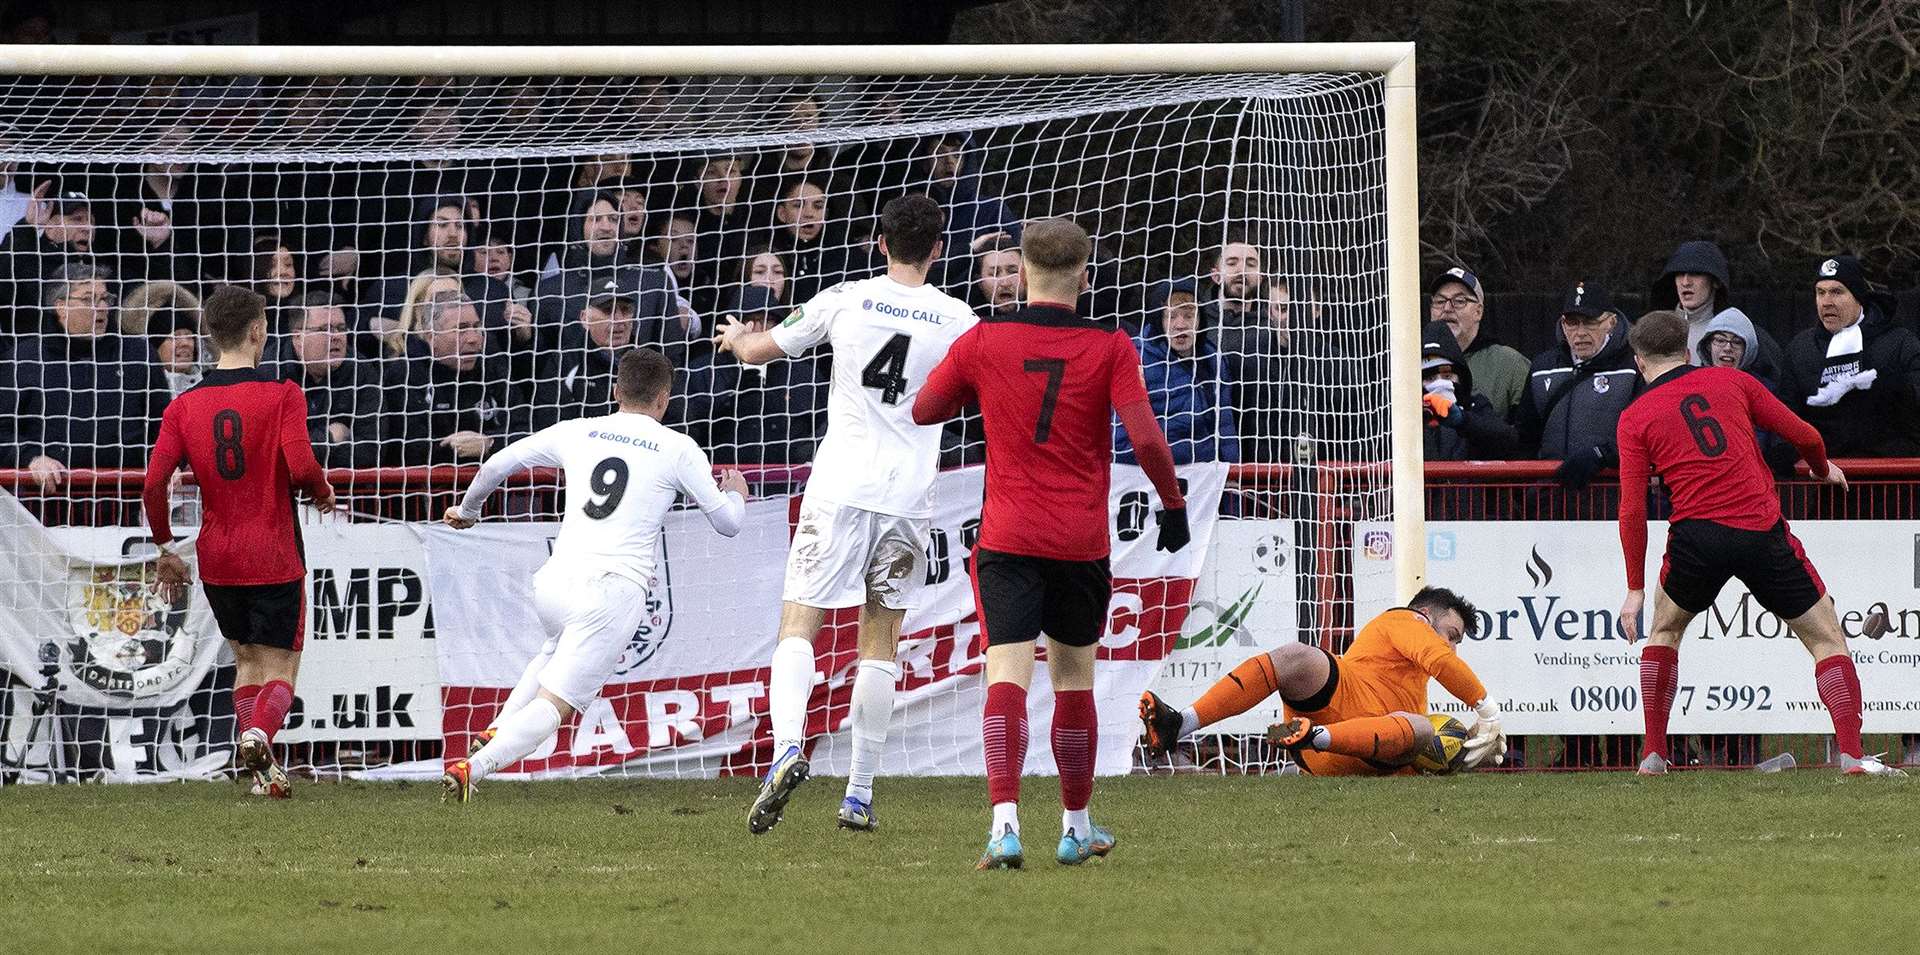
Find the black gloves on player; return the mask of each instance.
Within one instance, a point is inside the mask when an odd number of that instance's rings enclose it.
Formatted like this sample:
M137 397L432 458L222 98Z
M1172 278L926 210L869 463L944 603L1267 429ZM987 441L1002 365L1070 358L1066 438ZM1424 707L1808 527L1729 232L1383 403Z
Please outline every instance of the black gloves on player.
M1596 446L1581 450L1568 456L1555 472L1555 479L1564 487L1577 490L1585 488L1601 470L1614 464L1612 448L1603 446Z
M1190 542L1191 536L1185 507L1163 509L1156 514L1159 531L1155 549L1166 552L1177 552Z

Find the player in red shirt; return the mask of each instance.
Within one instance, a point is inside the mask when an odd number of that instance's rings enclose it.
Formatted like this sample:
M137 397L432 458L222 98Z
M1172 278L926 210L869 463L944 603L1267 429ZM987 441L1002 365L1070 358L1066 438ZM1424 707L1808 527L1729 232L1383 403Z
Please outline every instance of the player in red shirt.
M291 704L305 628L305 565L295 515L293 489L304 490L322 512L332 510L334 493L315 458L308 435L305 397L296 382L275 379L256 367L268 335L263 296L232 286L218 289L203 305L203 323L219 354L218 363L199 384L175 398L166 408L145 477L143 504L155 541L163 552L155 567L164 596L192 583L188 564L174 549L168 509L170 479L184 459L199 485L205 515L195 548L207 601L236 659L235 715L240 734L237 759L255 778L255 792L282 799L290 795L289 780L272 755L271 743Z
M1190 540L1184 504L1170 451L1149 404L1138 356L1128 336L1111 322L1078 317L1072 304L1084 288L1091 243L1084 229L1065 219L1031 222L1022 234L1021 267L1031 303L1017 312L989 317L957 339L923 388L912 409L916 424L937 424L977 400L982 413L987 449L986 487L980 536L971 571L981 625L987 639L986 700L982 723L993 818L988 847L978 868L1017 868L1022 864L1017 803L1027 741L1027 697L1040 633L1048 636L1048 667L1055 703L1051 737L1065 811L1057 861L1074 865L1112 850L1114 836L1088 818L1098 726L1093 696L1095 651L1107 618L1110 595L1108 511L1112 416L1116 409L1161 500L1158 547L1176 551Z
M1626 640L1636 641L1643 606L1648 482L1658 472L1672 500L1667 549L1655 595L1653 626L1641 655L1641 680L1646 736L1640 775L1664 775L1670 765L1666 728L1678 684L1678 647L1688 623L1709 608L1728 579L1740 578L1760 605L1786 622L1815 658L1816 685L1834 723L1842 770L1849 774L1905 775L1861 751L1861 686L1833 605L1820 578L1783 519L1774 483L1757 447L1755 425L1780 435L1794 446L1817 477L1846 488L1844 472L1827 459L1821 437L1748 374L1729 367L1690 367L1686 355L1687 324L1679 313L1658 310L1640 318L1628 336L1647 388L1623 413L1617 427L1621 494L1619 525L1629 593L1618 617Z

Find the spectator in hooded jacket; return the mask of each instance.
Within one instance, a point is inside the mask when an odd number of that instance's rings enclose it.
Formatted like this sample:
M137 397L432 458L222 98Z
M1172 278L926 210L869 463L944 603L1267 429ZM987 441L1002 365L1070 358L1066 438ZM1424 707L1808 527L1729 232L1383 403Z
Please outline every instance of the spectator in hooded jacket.
M1561 343L1535 357L1530 366L1528 391L1521 400L1516 420L1522 445L1538 458L1562 461L1555 477L1566 487L1584 488L1601 469L1617 465L1616 431L1619 416L1640 390L1641 380L1627 342L1628 321L1598 284L1581 280L1564 298L1557 329Z
M1163 429L1176 464L1210 461L1238 462L1240 455L1229 388L1219 350L1202 328L1195 281L1182 279L1159 285L1148 297L1149 308L1137 346L1141 354L1142 370L1148 396ZM1115 427L1115 456L1121 463L1135 463L1133 448L1123 428Z
M1707 323L1695 348L1694 364L1703 367L1732 367L1748 372L1773 391L1779 372L1765 360L1758 332L1746 314L1738 308L1728 308L1715 316Z
M1688 346L1690 355L1698 355L1698 345L1712 319L1729 308L1730 272L1725 254L1715 242L1701 240L1682 242L1669 258L1662 275L1650 292L1649 301L1651 309L1672 309L1687 319L1689 328ZM1755 359L1762 367L1777 368L1781 359L1781 348L1767 333L1755 327L1753 336L1758 353Z
M1457 265L1435 277L1428 287L1430 321L1445 323L1451 330L1471 370L1475 392L1485 397L1494 413L1509 418L1526 388L1529 366L1528 359L1514 349L1498 342L1482 326L1484 315L1484 289L1477 275Z
M56 330L23 339L10 362L0 370L0 458L7 466L27 468L43 491L60 486L71 468L134 468L142 466L169 395L144 337L118 334L110 319L116 303L103 268L79 263L63 266L48 277L42 300Z
M1833 457L1920 457L1920 339L1907 329L1891 324L1892 299L1872 289L1857 258L1843 255L1823 260L1814 279L1818 324L1793 337L1788 347L1777 390L1784 403L1820 431Z
M1454 327L1442 321L1433 321L1423 329L1422 350L1424 445L1426 460L1504 460L1515 456L1519 447L1517 431L1476 387L1475 373L1470 360L1461 350Z

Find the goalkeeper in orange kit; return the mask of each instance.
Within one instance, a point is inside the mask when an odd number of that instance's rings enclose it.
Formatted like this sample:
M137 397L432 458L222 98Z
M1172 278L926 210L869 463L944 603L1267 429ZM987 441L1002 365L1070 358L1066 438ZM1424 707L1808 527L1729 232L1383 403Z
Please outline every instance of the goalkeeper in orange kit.
M1431 677L1477 713L1463 748L1466 767L1504 760L1505 744L1500 711L1471 669L1454 649L1475 628L1477 615L1472 605L1448 589L1424 587L1406 607L1385 611L1361 629L1346 653L1338 657L1310 644L1292 643L1243 661L1184 711L1170 707L1151 691L1142 695L1140 711L1148 747L1163 753L1198 729L1252 709L1274 693L1281 695L1287 719L1273 728L1268 738L1294 753L1305 771L1317 775L1387 775L1407 771L1416 754L1433 742L1434 729L1428 718L1427 689Z

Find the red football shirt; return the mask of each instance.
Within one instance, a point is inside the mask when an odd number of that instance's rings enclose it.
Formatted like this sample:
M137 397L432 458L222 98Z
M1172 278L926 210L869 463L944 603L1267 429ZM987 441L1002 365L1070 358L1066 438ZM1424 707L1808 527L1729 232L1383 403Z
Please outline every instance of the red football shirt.
M1764 531L1780 522L1782 515L1774 480L1758 448L1755 425L1774 432L1793 444L1816 475L1825 474L1827 462L1823 440L1814 428L1795 415L1748 373L1725 367L1682 367L1659 377L1624 411L1617 426L1621 497L1619 521L1629 589L1642 590L1646 540L1646 500L1650 474L1659 473L1672 501L1672 520L1706 520L1737 529Z
M308 435L304 394L294 381L274 379L258 369L214 369L196 386L174 398L165 410L156 444L147 464L143 502L155 541L164 544L173 539L168 510L168 483L183 458L195 476L202 500L203 522L196 549L201 580L218 585L276 584L301 579L306 572L295 519L293 489L297 487L317 497L326 487L325 477L315 458Z
M1137 354L1128 336L1114 326L1078 317L1069 306L1037 302L1010 315L987 318L956 340L923 389L915 408L915 420L926 424L946 417L963 404L979 402L987 445L986 488L979 545L1005 553L1063 560L1095 560L1109 556L1108 507L1114 410L1119 409L1135 444L1147 446L1138 458L1168 507L1183 507L1164 438L1152 417ZM1142 414L1152 436L1136 434Z

